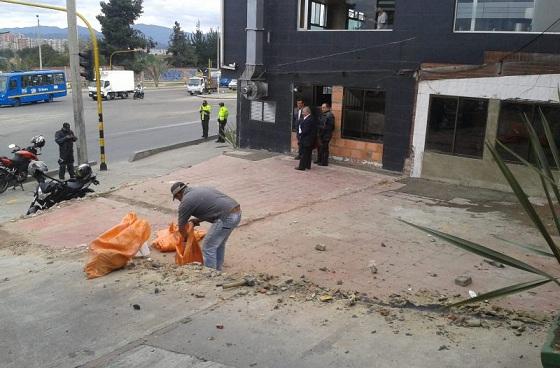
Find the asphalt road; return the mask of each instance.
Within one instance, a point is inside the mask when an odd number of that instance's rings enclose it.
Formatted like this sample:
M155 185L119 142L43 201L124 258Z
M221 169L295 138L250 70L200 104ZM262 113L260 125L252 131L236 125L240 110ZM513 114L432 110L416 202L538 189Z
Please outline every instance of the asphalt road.
M175 89L145 90L145 100L135 100L131 99L107 101L103 102L105 128L106 156L108 167L114 162L127 160L134 151L181 142L199 139L202 134L198 111L202 98L189 96L183 89ZM41 103L16 107L0 107L0 155L12 156L8 147L12 142L23 147L28 145L33 135L43 134L47 141L40 158L46 162L50 170L58 167L58 147L54 141L55 132L61 128L62 122L67 121L73 126L72 98L70 94L51 103ZM99 161L98 129L96 103L84 93L84 109L89 161ZM217 125L216 121L219 99L210 99L209 102L213 107L210 123L210 134L217 134ZM230 123L235 121L236 100L223 99L230 112Z

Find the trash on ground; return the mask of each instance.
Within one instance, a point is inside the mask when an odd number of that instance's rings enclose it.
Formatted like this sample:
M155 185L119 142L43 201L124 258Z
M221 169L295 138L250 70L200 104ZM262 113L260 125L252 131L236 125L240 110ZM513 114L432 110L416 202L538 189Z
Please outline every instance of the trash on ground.
M471 290L468 291L470 297L473 298L477 297L477 293L475 291Z
M378 271L375 260L370 260L368 264L368 268L372 274L377 274Z
M465 287L471 284L472 284L472 278L469 276L463 275L455 278L455 284L459 285L460 286Z
M227 289L236 287L247 286L251 286L251 287L256 285L256 281L255 277L247 276L242 280L230 283L224 284L222 286L223 289Z

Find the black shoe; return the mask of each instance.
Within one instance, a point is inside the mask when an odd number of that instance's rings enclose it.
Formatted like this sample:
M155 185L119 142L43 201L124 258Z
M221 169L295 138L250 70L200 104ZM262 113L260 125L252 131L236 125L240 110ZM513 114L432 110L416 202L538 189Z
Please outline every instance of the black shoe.
M314 161L313 163L318 165L321 163L319 161Z
M295 158L294 156L294 160L299 160L302 158L300 156L296 156Z
M301 171L305 171L305 169L304 168L296 167L293 169Z
M328 166L328 164L325 164L319 163L316 165L321 166Z

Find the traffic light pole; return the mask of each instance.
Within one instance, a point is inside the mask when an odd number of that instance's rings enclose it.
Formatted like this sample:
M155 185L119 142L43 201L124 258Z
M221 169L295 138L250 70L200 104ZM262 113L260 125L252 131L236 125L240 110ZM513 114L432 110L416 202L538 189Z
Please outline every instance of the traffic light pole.
M85 122L84 118L82 88L81 84L79 58L79 49L77 33L77 25L75 0L66 0L67 11L68 31L68 42L71 74L72 86L72 94L74 118L74 125L77 137L77 157L80 164L89 162L88 159Z
M86 25L90 34L94 57L94 62L96 86L97 98L97 107L99 122L98 126L99 130L100 160L100 170L107 170L105 151L104 129L102 105L101 87L100 80L99 52L96 34L94 29L84 16L77 12L76 11L76 16L80 18ZM2 2L26 6L48 9L66 12L67 8L43 4L38 4L15 0L0 0Z

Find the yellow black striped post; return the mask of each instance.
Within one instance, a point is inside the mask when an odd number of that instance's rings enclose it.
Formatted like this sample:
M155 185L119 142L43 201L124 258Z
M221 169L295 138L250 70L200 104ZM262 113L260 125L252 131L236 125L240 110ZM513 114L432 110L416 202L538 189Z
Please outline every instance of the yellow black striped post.
M102 171L106 171L107 169L105 151L104 127L103 119L103 115L104 114L100 113L98 114L99 120L98 128L99 130L99 136L100 158L100 170Z

